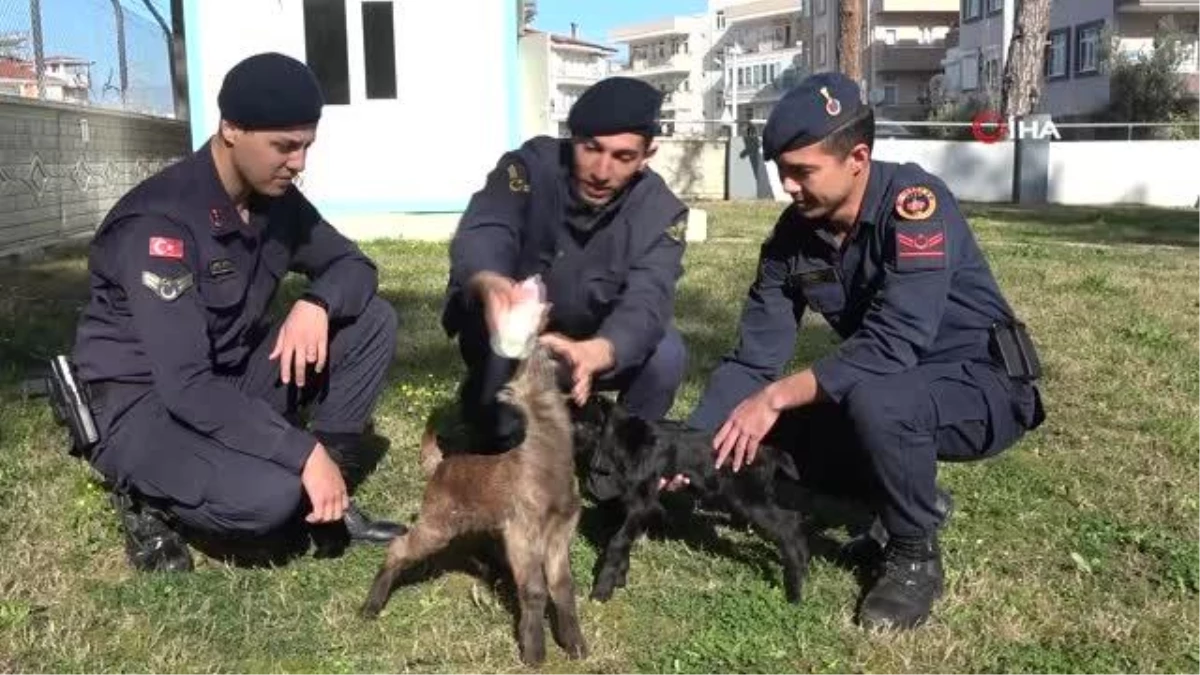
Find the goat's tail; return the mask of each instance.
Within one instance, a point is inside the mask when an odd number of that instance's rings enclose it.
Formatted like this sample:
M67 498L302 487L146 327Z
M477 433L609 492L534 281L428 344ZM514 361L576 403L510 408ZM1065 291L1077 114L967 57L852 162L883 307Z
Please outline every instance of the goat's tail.
M438 445L435 421L432 415L427 422L421 441L419 457L421 466L426 478L431 477L443 458L443 453Z

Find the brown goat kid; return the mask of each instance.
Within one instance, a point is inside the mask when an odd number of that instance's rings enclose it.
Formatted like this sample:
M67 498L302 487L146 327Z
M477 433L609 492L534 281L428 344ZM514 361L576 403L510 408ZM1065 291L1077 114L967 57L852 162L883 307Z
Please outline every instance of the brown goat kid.
M556 386L556 364L544 347L538 346L498 396L521 410L527 421L524 443L501 455L455 454L443 458L429 429L422 442L421 463L429 478L419 516L413 527L391 544L362 609L364 617L376 617L386 603L399 573L441 550L459 536L489 531L502 537L518 594L520 655L524 663L537 665L545 658L544 620L547 591L556 611L555 639L571 658L583 658L587 651L578 618L568 551L580 516L581 501L575 479L571 422L564 395Z

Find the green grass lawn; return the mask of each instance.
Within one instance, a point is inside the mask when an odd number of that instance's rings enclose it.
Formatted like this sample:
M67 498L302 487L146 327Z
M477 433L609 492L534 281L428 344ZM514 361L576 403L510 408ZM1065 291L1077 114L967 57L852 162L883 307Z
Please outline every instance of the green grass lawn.
M982 464L943 466L940 481L955 494L958 510L942 536L948 589L928 627L905 635L870 635L851 622L860 590L852 574L823 558L814 559L802 606L785 604L775 552L757 538L718 521L716 540L684 527L635 547L628 586L605 605L583 599L579 609L592 657L574 664L551 646L546 670L604 672L912 671L1197 672L1198 660L1198 275L1196 211L1126 209L969 207L976 234L1013 305L1031 326L1045 364L1046 425L999 458ZM381 548L353 548L341 559L302 558L283 568L245 570L198 557L196 573L178 576L135 575L126 565L116 518L83 464L64 455L65 432L53 423L44 402L21 402L15 383L38 358L68 347L86 290L84 258L72 253L0 272L0 672L21 671L390 671L519 671L510 611L490 586L464 573L448 572L396 590L381 620L367 623L355 615L384 552ZM376 425L391 447L359 499L373 513L409 520L419 504L422 482L415 455L421 425L430 411L449 400L461 370L455 348L438 329L438 310L448 262L444 245L390 242L365 245L382 269L381 289L403 317L401 340ZM738 313L762 237L780 208L777 204L709 204L711 242L689 247L677 318L691 351L688 376L672 414L684 416L695 402L707 372L732 342ZM590 588L597 548L583 535L573 543L572 562L580 597ZM803 329L796 363L809 362L835 343L819 318Z

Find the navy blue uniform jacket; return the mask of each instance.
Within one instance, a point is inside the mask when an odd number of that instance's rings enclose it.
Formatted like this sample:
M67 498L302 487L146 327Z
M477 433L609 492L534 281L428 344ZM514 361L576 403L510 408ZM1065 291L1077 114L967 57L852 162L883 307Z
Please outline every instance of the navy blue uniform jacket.
M673 316L676 284L681 275L684 250L682 227L688 209L650 168L635 178L612 220L583 237L575 235L565 221L572 145L569 140L538 136L501 158L482 189L473 196L451 243L451 271L443 324L450 335L457 334L476 300L463 291L469 279L481 271L491 271L518 280L541 273L553 306L549 328L579 340L599 335L613 343L615 356L614 371L643 362L662 338Z
M244 224L220 182L208 142L194 154L139 184L115 204L91 242L89 262L91 297L78 326L74 358L84 381L145 384L180 422L230 448L281 464L299 473L316 440L305 431L294 427L265 402L244 395L225 375L238 372L249 353L269 332L267 309L283 277L291 270L305 274L312 282L308 290L328 305L330 320L361 313L377 289L377 269L354 244L329 225L294 185L281 197L252 201L249 225Z
M989 329L993 323L1012 320L1014 313L1002 294L952 194L942 181L915 165L873 161L856 228L838 247L831 234L799 214L793 205L785 209L762 247L756 276L743 307L736 346L720 363L689 423L700 428L716 429L739 402L781 376L794 353L798 327L806 307L820 313L842 339L837 348L811 365L820 387L834 402L840 402L853 387L866 380L911 369L919 364L966 362L996 363L989 351ZM994 410L996 416L1013 412Z

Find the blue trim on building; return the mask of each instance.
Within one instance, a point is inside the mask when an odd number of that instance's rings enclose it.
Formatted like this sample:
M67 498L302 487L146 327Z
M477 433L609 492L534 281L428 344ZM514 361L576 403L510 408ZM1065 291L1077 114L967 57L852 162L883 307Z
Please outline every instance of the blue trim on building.
M186 67L188 83L189 113L189 122L193 146L193 150L199 149L215 129L209 125L205 112L208 106L204 98L203 87L202 50L201 27L198 10L199 0L183 0Z
M518 10L521 4L516 0L510 0L507 13L507 18L504 22L504 29L506 33L505 50L505 61L506 93L508 97L509 144L513 148L518 147L521 142L520 95L521 89L518 39L520 27L518 23Z

